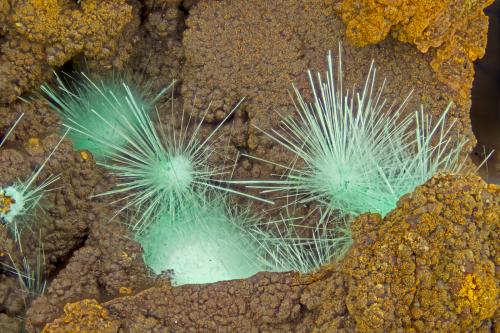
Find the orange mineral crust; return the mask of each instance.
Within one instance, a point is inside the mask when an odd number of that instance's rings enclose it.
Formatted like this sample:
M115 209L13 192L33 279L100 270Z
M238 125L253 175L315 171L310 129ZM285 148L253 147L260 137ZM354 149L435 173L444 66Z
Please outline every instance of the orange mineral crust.
M421 52L426 53L430 50L433 58L431 65L440 80L459 92L464 97L468 95L473 82L474 71L472 62L484 56L486 45L488 26L488 18L482 10L492 4L494 0L425 0L421 1L407 0L386 1L366 0L344 0L335 4L335 9L346 25L346 33L349 41L355 45L360 46L379 43L389 35L397 40L415 45Z

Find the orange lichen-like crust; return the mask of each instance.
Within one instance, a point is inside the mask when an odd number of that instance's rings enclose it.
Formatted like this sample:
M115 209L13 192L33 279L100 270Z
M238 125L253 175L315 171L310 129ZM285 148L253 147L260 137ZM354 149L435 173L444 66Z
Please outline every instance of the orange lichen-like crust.
M71 0L15 0L5 7L0 4L0 36L4 35L0 60L0 103L8 103L14 101L16 97L40 84L50 73L50 67L60 66L77 55L84 56L90 68L96 68L100 70L104 68L121 67L130 52L131 45L124 43L124 38L130 38L131 33L126 33L137 14L129 0L83 0L79 5ZM8 15L2 15L4 11Z
M31 137L27 142L25 146L28 153L37 154L43 153L44 150L40 139L37 137Z
M472 85L473 73L472 61L482 57L485 53L488 18L483 13L484 8L491 4L494 0L427 0L421 1L405 0L387 1L365 0L344 0L335 6L336 11L346 24L346 33L349 40L354 44L360 46L377 43L385 39L389 34L397 40L413 44L422 52L426 53L429 49L434 48L433 57L431 65L440 80L465 95Z
M467 274L464 279L463 285L458 294L457 307L456 312L461 313L466 308L475 315L477 315L479 320L492 317L495 309L495 302L497 301L496 297L498 293L497 285L494 280L493 274L490 274L483 277L477 274Z
M90 152L89 152L85 150L81 150L79 153L81 157L84 161L89 161L87 160L91 159L91 155Z
M4 194L3 191L0 191L0 213L7 214L10 210L12 205L15 204L15 200L11 197Z
M346 304L350 314L354 317L357 331L362 332L406 330L423 332L434 331L479 331L488 325L499 304L497 284L498 259L495 255L500 247L498 232L500 220L500 187L487 185L477 176L438 175L399 201L398 207L382 220L378 215L365 215L356 220L352 227L356 243L342 263L342 271L347 281L347 293Z
M64 317L46 325L42 332L45 333L60 333L64 332L85 333L114 333L118 331L119 323L117 321L110 319L109 312L94 300L85 299L79 302L66 304L64 308L65 313Z
M355 242L346 257L314 274L303 276L290 273L260 273L248 279L237 281L227 281L206 285L187 285L173 288L168 284L151 288L132 296L121 297L102 304L124 331L139 332L257 331L280 332L483 332L491 327L499 307L498 278L499 265L500 187L486 184L478 176L438 175L400 200L397 207L383 219L378 214L363 214L351 224ZM67 327L79 324L70 321Z

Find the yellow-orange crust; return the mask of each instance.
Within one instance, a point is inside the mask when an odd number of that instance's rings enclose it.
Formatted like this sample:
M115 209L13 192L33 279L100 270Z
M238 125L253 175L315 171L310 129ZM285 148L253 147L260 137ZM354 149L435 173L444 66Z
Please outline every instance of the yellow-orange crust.
M116 333L118 330L119 322L110 318L108 310L104 308L95 300L86 299L79 302L67 304L64 308L65 316L51 323L46 325L42 332L45 333L60 333L64 332L85 333Z
M346 24L346 33L350 42L358 46L378 43L390 35L397 40L415 45L421 52L425 53L431 50L433 58L431 65L437 75L438 79L458 91L462 97L468 96L468 92L471 88L474 72L472 62L484 56L485 51L488 26L488 19L483 12L484 8L492 4L494 0L423 0L419 1L407 0L386 1L368 0L343 0L334 7L336 11Z

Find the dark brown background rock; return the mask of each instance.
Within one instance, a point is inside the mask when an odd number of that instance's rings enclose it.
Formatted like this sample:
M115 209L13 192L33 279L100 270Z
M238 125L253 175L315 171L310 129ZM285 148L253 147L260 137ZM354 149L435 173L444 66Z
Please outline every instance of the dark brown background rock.
M491 197L498 196L498 188L489 188L477 178L443 177L429 183L410 197L402 199L400 207L383 221L375 215L360 217L357 223L358 243L342 263L333 265L312 276L262 273L248 280L223 282L212 285L171 288L167 282L133 296L107 301L121 295L136 294L153 283L142 262L139 245L127 239L126 226L108 222L111 212L103 207L108 199L90 200L89 194L102 192L113 180L103 178L94 161L85 159L65 142L40 178L51 172L62 174L61 188L47 198L54 205L49 211L49 222L43 225L51 282L46 295L36 300L27 314L28 329L34 333L63 313L63 304L93 297L105 306L81 302L64 310L75 322L89 311L108 330L121 326L125 331L138 332L175 328L179 331L258 329L265 331L363 331L407 329L426 330L486 330L491 324L498 301L492 281L498 281L498 203L491 203ZM439 115L451 99L457 102L450 119L458 119L457 130L474 142L469 116L470 92L458 99L457 91L438 81L430 65L431 56L390 38L376 45L360 48L352 47L345 37L345 26L333 12L332 1L319 0L305 1L280 0L269 2L254 0L213 1L145 0L141 6L137 1L119 2L123 15L119 21L124 30L107 32L99 29L90 39L86 57L97 72L107 73L111 65L119 69L126 65L125 75L131 75L137 83L154 93L177 78L180 104L199 119L211 102L203 132L204 136L245 96L245 101L220 132L226 157L244 153L286 164L294 157L271 142L255 126L267 131L279 126L280 116L294 112L289 93L294 82L308 98L306 70L324 71L326 54L330 49L335 56L341 41L344 70L344 86L350 89L363 83L371 60L375 60L380 80L387 79L385 95L389 102L402 100L413 89L413 98L405 111L412 112L422 103L433 116ZM0 8L0 36L4 53L0 53L0 73L10 73L17 67L19 80L13 83L9 74L0 78L4 103L25 92L29 92L51 73L51 66L85 67L79 46L56 38L57 43L43 50L45 25L32 37L14 27L12 18L33 4L33 0L24 0ZM0 107L0 128L3 133L22 111L25 118L0 154L2 185L17 176L26 177L43 158L57 139L58 116L37 98L30 104L18 101ZM242 158L238 162L235 177L266 178L271 171L268 165ZM13 276L0 275L0 293L7 296L13 288ZM460 295L470 291L471 283L482 287L471 290L480 302L475 303ZM22 313L16 298L9 316ZM70 13L78 13L74 3L63 1ZM29 147L31 138L39 138L41 147ZM57 321L47 331L61 329L61 322ZM449 261L445 267L436 258L442 257ZM160 105L160 111L170 111L169 105ZM0 235L0 242L8 243L9 239ZM100 39L110 42L101 48ZM6 63L10 57L17 59L15 63ZM434 319L439 314L449 320ZM438 296L432 286L439 286ZM12 321L4 316L0 322ZM439 191L441 198L432 197Z
M498 233L500 225L500 186L488 185L477 176L438 175L400 200L397 208L382 220L378 214L364 214L357 218L352 225L355 242L345 258L313 274L301 276L290 273L260 273L248 279L222 282L206 285L186 285L174 288L169 285L150 288L135 296L118 298L102 305L106 312L102 317L107 326L110 322L126 332L174 331L179 332L284 332L332 332L343 331L372 332L405 331L426 332L435 331L485 332L490 329L498 313L499 299L498 274L500 267ZM63 332L68 322L76 327L87 318L95 316L83 307L84 301L71 305L73 310L45 327L44 332ZM105 332L103 324L94 328L94 332Z
M10 103L23 94L36 88L51 76L52 67L61 66L67 61L83 56L86 64L89 68L98 68L100 72L114 68L122 68L133 48L133 36L139 24L138 11L138 3L134 0L117 0L109 1L85 0L79 4L71 0L8 0L9 5L0 5L0 47L0 103Z
M338 43L342 44L344 87L351 90L353 86L360 87L365 81L371 60L375 60L379 85L386 78L385 97L389 103L400 103L413 89L413 96L405 112L413 112L423 104L430 114L438 116L456 96L456 92L437 80L429 64L430 58L413 47L388 39L376 45L362 48L352 47L345 38L344 25L332 11L332 5L327 1L302 1L282 0L270 2L237 0L233 1L201 1L191 10L183 40L186 60L183 72L182 96L186 104L193 102L195 114L201 114L210 103L211 109L207 117L208 122L220 121L241 97L245 97L245 102L233 119L236 127L231 138L232 144L242 151L258 157L287 165L294 158L281 147L272 143L257 127L265 131L278 128L281 117L293 113L293 105L289 94L293 83L308 97L307 69L324 72L328 50L332 51L335 58L338 54ZM470 148L474 142L469 115L470 94L465 104L461 103L450 112L449 120L458 119L457 130L471 140ZM268 165L242 159L235 177L267 178L270 171Z

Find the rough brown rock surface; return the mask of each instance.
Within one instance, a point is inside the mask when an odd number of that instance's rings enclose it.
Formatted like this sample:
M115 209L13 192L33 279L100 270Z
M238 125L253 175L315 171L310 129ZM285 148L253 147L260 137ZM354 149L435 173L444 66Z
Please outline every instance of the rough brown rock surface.
M142 259L140 246L126 237L128 233L126 226L116 221L108 221L112 213L101 207L98 213L93 216L93 222L90 228L90 233L83 247L74 252L67 264L52 282L44 295L34 301L26 316L26 326L32 332L39 332L46 323L61 315L65 304L81 299L82 297L106 300L122 295L136 293L152 283Z
M57 131L60 126L60 121L56 111L51 109L46 101L36 98L29 103L20 100L4 106L0 106L0 133L5 134L19 117L24 114L22 119L8 138L6 142L11 143L17 142L21 145L27 142L32 138L40 138L45 136L49 133L53 133Z
M57 263L65 259L69 252L83 241L94 207L89 198L99 181L100 176L95 167L95 163L90 160L84 160L80 154L74 151L70 142L65 140L56 151L33 185L39 184L50 175L59 175L59 180L54 184L54 189L46 194L41 203L45 208L43 212L37 211L36 217L30 219L29 224L19 226L24 230L21 241L26 253L32 253L41 241L46 258L46 272L52 271ZM15 142L23 145L17 148L2 147L0 151L0 177L2 186L8 186L19 179L25 182L35 169L40 167L60 139L59 135L50 135L44 138L33 137L25 142Z
M498 187L487 185L476 177L438 176L400 201L399 207L383 220L377 215L361 215L353 225L356 242L345 260L311 275L261 273L247 280L174 288L165 282L153 284L141 259L140 246L128 239L126 226L108 222L110 214L101 200L88 199L90 194L103 192L109 184L88 154L76 151L65 141L40 177L53 173L62 174L58 189L48 195L48 221L37 220L42 232L50 283L45 295L35 301L26 315L27 331L38 332L49 322L45 332L85 332L214 331L291 331L303 332L362 331L485 331L499 329L499 300ZM280 115L290 115L294 107L288 94L293 82L309 98L305 69L324 71L327 50L337 54L338 42L342 42L345 87L360 86L364 81L371 59L375 60L380 80L387 79L385 96L389 102L402 100L412 88L415 93L406 111L411 112L422 103L433 116L439 115L451 99L456 101L449 120L457 120L457 129L474 142L469 119L470 91L467 85L457 90L453 83L470 83L470 57L480 57L486 22L481 10L488 1L479 1L466 12L454 11L447 23L458 17L457 25L435 39L442 42L445 62L439 65L459 71L446 73L453 79L445 84L435 70L435 53L422 54L417 48L390 38L362 48L352 47L340 18L335 15L331 0L296 1L292 0L143 0L141 10L138 0L81 0L81 8L72 0L0 0L0 134L24 111L24 119L0 152L0 185L28 176L43 160L59 136L53 134L60 124L57 115L38 99L29 104L13 100L21 94L33 91L53 70L68 61L81 64L85 58L90 68L100 72L113 67L121 69L128 59L132 74L155 92L177 77L181 82L181 102L199 118L211 102L202 135L217 125L243 96L247 99L220 132L233 156L238 151L284 164L294 157L275 145L253 126L268 131L279 126ZM15 316L24 316L23 300L16 286L16 276L0 271L1 325L17 331ZM240 159L234 177L268 177L270 167L245 159ZM5 250L13 252L15 245L6 232L0 232L0 262L6 262ZM446 15L445 11L428 18L436 28ZM29 254L35 243L27 239ZM463 31L476 35L476 41ZM445 36L454 36L449 44Z
M5 314L4 313L0 313L0 327L2 328L2 332L5 333L18 333L21 327L20 323L18 319L9 317Z
M78 55L85 57L88 66L101 72L112 67L122 68L130 53L132 47L131 38L138 25L138 11L134 9L135 1L119 0L84 0L79 4L71 0L8 0L6 5L4 0L0 6L0 81L0 103L10 103L22 94L38 87L51 73L51 67L58 67Z
M102 183L102 176L92 159L85 159L81 153L74 151L72 145L68 140L64 140L34 182L33 186L38 185L50 175L58 175L59 179L53 185L50 192L46 193L40 202L40 208L36 208L24 219L18 221L21 232L21 244L14 242L6 225L0 226L0 262L2 270L0 281L0 295L3 300L0 312L5 312L10 315L22 316L34 295L28 294L13 271L13 265L24 270L23 259L27 260L31 271L37 274L37 260L43 260L39 273L43 279L47 279L85 240L89 224L93 220L97 206L89 197ZM0 183L2 187L11 185L18 180L25 182L43 163L62 136L54 134L47 135L43 128L45 122L36 120L43 118L45 107L36 103L28 104L18 104L19 108L29 107L31 112L26 114L0 151ZM7 113L3 119L15 119L19 114L18 112L13 118L11 113ZM0 112L8 112L8 108L1 108ZM40 248L45 258L40 258Z
M370 332L409 331L422 332L437 331L486 332L492 328L494 318L498 315L500 266L498 233L500 225L500 186L489 185L476 176L438 175L400 200L397 207L382 220L378 214L366 214L359 217L352 223L354 244L344 259L311 275L301 276L290 273L260 273L248 279L222 282L206 285L187 285L174 288L168 285L155 287L144 291L135 296L118 298L101 305L108 315L102 327L95 328L95 332L103 332L110 322L126 332L174 331L179 332L224 332L245 331L330 332L345 331ZM45 332L62 332L69 327L77 327L84 315L79 313L67 320L59 319L45 328ZM81 308L89 300L74 303L71 308Z
M182 79L181 72L184 62L184 51L182 45L182 34L185 28L185 15L179 8L181 1L177 0L160 1L154 0L147 0L143 9L143 20L139 34L139 38L130 61L135 80L141 81L141 88L146 87L154 94L170 84L174 80L178 81Z
M338 43L342 43L344 87L351 89L355 84L358 88L364 83L371 60L375 60L378 71L379 84L387 78L385 94L389 104L400 102L413 90L413 97L405 111L412 112L423 104L427 111L434 116L440 115L449 102L457 97L456 91L438 81L430 64L431 58L412 47L389 38L377 45L360 48L354 47L346 40L344 24L334 13L330 2L321 0L305 1L281 0L270 2L255 0L237 0L233 1L201 1L191 9L183 39L186 61L183 72L182 96L186 102L194 101L194 112L201 115L210 103L211 107L206 120L210 122L220 121L234 106L240 98L245 97L245 101L233 118L232 123L236 129L231 136L231 144L242 152L287 165L294 158L279 146L272 143L257 127L264 131L278 128L282 117L292 113L293 105L289 95L293 83L309 98L306 69L324 72L327 52L331 50L335 57L338 52ZM449 121L456 119L459 131L474 141L469 118L470 91L466 97L451 110ZM267 177L269 171L267 167L252 160L242 159L235 177Z

